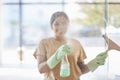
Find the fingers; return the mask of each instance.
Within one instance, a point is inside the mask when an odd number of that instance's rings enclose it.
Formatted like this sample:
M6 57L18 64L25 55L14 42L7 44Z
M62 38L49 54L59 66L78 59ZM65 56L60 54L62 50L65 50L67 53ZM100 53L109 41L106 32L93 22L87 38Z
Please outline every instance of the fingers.
M70 53L71 49L72 48L68 47L70 46L65 44L63 47L63 51L67 53Z
M98 65L104 65L105 64L105 60L100 60L96 62Z
M96 58L101 58L102 59L107 58L108 54L105 52L104 53L100 53L97 57L96 55Z
M98 62L95 62L99 65L104 65L105 63L105 59L107 58L108 54L107 53L103 53L102 55L97 56L96 61Z

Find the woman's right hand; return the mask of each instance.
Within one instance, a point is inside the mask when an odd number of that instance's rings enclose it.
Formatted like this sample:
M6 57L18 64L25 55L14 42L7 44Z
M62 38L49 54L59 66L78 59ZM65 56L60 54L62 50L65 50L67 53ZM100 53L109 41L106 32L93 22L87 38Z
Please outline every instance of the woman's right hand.
M47 61L47 63L50 69L52 69L63 59L65 55L70 53L71 49L69 45L65 44L61 46L57 49L57 50Z

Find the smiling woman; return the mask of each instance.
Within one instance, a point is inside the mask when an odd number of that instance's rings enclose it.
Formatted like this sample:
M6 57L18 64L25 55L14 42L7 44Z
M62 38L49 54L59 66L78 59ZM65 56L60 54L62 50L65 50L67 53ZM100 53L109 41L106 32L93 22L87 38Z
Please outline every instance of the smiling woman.
M78 80L80 75L82 74L82 73L77 64L77 61L83 62L83 61L86 57L85 53L81 45L78 41L74 39L70 39L65 36L67 35L65 35L69 26L69 19L67 15L65 14L67 13L61 12L56 12L52 15L51 20L51 26L52 30L54 33L54 37L51 37L44 39L41 40L40 43L37 48L35 53L33 54L37 54L34 56L37 58L38 64L38 68L40 73L44 73L45 75L45 80L56 80L54 79L59 80ZM61 45L65 46L63 45L68 42L65 41L69 41L70 45L72 48L72 49L69 55L67 55L68 61L70 65L70 76L66 77L61 77L60 74L60 62L63 57L58 56L60 60L58 61L54 60L57 59L54 57L57 57L54 55L59 55L64 53L68 54L67 53L63 51L65 50L61 51L62 47ZM65 55L66 54L62 55L65 56ZM50 67L53 66L55 67Z

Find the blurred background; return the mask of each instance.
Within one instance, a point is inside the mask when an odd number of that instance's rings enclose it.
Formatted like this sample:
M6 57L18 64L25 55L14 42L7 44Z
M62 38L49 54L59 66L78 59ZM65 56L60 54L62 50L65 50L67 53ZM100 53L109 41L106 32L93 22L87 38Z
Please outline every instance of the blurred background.
M70 25L67 36L74 38L79 40L83 46L87 55L87 59L85 60L86 64L88 62L101 52L107 49L107 45L105 41L102 36L104 34L106 35L112 40L120 46L120 0L0 0L0 80L43 80L43 74L40 74L37 69L37 61L34 59L33 54L40 40L43 38L52 36L52 30L51 30L49 21L52 14L57 11L63 11L67 13L70 19L71 24ZM100 67L94 72L90 72L80 77L81 79L82 80L120 80L120 52L115 50L113 50L109 52L109 56L106 61L105 65Z

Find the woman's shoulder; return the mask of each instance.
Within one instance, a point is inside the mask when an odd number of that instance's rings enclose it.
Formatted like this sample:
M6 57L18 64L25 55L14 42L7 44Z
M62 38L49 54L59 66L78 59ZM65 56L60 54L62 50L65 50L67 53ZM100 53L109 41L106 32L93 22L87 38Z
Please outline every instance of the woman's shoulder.
M74 45L78 46L76 45L81 46L82 46L80 41L81 40L72 38L68 40L70 40L70 43L71 41Z
M49 38L44 38L40 40L40 43L47 43L53 40L53 38L51 37L47 37Z
M80 41L76 39L72 38L69 39L69 40L76 43L80 43Z

